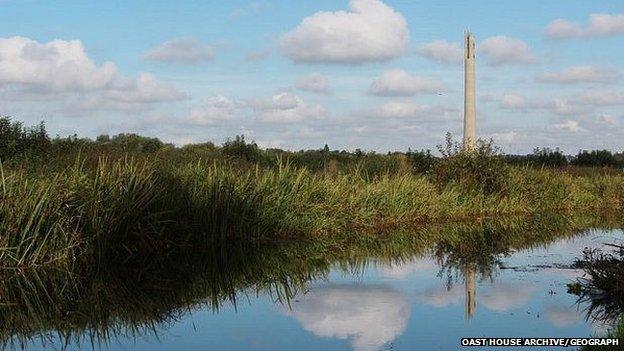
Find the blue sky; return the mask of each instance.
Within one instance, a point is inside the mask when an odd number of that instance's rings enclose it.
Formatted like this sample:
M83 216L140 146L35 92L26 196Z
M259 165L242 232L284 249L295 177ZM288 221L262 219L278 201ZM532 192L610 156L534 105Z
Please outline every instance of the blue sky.
M460 136L463 100L463 67L461 61L463 31L469 27L477 39L478 135L493 139L507 152L530 152L534 147L557 146L571 153L583 148L606 148L621 151L624 121L624 87L622 83L624 64L624 4L620 1L398 1L394 0L288 1L32 1L0 0L0 113L32 124L44 119L53 134L95 136L102 133L137 132L180 144L210 140L217 143L241 133L263 146L292 149L329 147L383 151L428 148L434 149L448 131Z

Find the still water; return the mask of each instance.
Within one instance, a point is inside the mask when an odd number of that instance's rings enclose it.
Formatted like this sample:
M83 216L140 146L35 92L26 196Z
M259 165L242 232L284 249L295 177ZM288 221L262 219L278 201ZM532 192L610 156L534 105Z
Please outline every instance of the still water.
M117 330L89 337L85 335L91 326L84 327L78 339L59 337L50 326L46 338L40 339L43 330L29 333L24 344L14 343L8 348L46 349L159 350L352 350L362 351L385 350L458 350L461 337L584 337L603 334L609 327L598 321L587 320L584 305L578 305L576 296L567 293L567 284L584 273L570 266L586 247L599 247L606 243L622 242L624 236L621 230L590 230L531 247L493 254L483 262L448 259L454 254L437 255L430 252L394 260L366 258L349 265L333 263L310 274L304 266L298 268L305 278L294 279L281 273L261 278L263 286L270 287L274 280L282 280L282 289L237 288L215 308L215 303L206 303L201 296L170 308L176 311L143 328L132 328L132 318L107 317L109 325L103 327ZM146 325L139 317L136 323Z

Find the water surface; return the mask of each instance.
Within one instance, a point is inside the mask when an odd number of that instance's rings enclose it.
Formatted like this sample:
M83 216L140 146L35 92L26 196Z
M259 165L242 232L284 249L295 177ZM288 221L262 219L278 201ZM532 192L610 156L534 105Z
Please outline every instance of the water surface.
M367 257L333 263L320 259L316 267L287 261L281 269L278 262L268 264L270 273L263 277L256 271L225 271L217 280L211 272L211 283L192 283L171 289L170 301L157 302L151 295L130 302L140 313L98 316L96 321L79 319L82 327L69 327L55 332L54 323L43 324L22 336L25 345L15 341L8 348L35 350L42 349L90 349L94 346L106 350L334 350L458 350L461 337L584 337L603 334L607 327L598 321L587 320L583 305L578 305L576 296L567 293L567 284L584 273L570 266L585 248L621 241L624 237L621 230L589 230L581 233L520 249L506 248L482 253L477 260L460 248L439 245L417 254L393 258ZM254 284L238 283L251 275L257 279ZM227 287L214 287L214 281L227 282ZM175 301L181 294L185 296L179 303ZM106 311L106 306L97 306L99 310ZM168 287L162 287L166 296Z

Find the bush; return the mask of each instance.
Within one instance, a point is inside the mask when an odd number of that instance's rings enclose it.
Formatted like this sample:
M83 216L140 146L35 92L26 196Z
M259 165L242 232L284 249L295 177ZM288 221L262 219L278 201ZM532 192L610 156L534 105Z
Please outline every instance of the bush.
M443 157L439 161L436 166L436 176L439 188L452 182L459 184L460 188L470 191L477 191L486 194L505 192L509 175L509 169L503 159L499 150L494 146L492 140L488 141L478 140L474 150L468 150L463 148L457 143L453 141L450 133L447 133L445 146L439 146L439 150Z
M592 150L594 151L581 150L577 155L571 163L578 166L588 166L611 167L617 167L622 165L617 159L610 151L606 150Z
M411 162L414 172L420 174L427 174L434 170L437 161L435 157L432 155L430 150L412 151L411 149L407 151L407 156Z
M255 142L247 143L243 134L239 136L236 136L234 140L227 140L223 145L221 151L223 155L236 158L240 158L245 160L249 162L258 162L261 158L261 152L259 148Z
M35 126L28 128L24 127L21 122L12 122L10 117L0 117L0 159L5 160L29 154L38 155L45 153L49 148L50 140L46 132L45 126L43 122Z
M529 160L530 164L537 166L562 167L568 165L568 161L564 154L557 147L553 150L549 148L535 148L532 155L529 155Z

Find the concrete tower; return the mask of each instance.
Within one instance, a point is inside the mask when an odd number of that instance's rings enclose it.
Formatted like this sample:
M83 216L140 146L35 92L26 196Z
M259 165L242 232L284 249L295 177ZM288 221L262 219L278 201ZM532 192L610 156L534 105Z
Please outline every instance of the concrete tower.
M464 58L465 62L465 93L463 143L464 148L470 150L474 149L476 140L476 114L475 91L475 45L474 40L470 31L467 31L465 38L465 54Z

